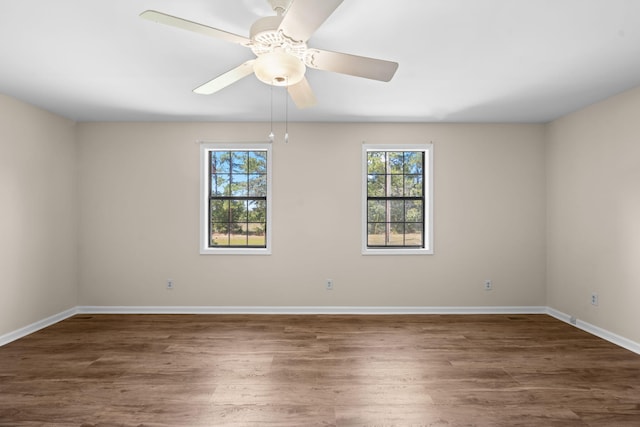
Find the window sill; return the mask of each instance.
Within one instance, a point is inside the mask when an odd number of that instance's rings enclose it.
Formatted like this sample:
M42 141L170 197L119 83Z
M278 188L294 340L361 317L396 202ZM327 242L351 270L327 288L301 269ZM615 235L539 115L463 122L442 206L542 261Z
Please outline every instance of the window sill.
M364 248L362 251L362 255L424 255L433 255L433 249L413 249L409 248L405 249L400 248L392 249L370 249Z
M271 249L267 248L200 248L200 255L271 255Z

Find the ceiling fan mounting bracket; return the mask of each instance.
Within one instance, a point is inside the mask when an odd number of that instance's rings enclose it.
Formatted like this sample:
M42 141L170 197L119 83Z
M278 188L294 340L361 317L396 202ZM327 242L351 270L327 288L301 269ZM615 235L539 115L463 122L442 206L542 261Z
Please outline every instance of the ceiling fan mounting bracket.
M274 11L275 12L279 15L283 15L289 7L292 1L293 0L268 0L269 3Z

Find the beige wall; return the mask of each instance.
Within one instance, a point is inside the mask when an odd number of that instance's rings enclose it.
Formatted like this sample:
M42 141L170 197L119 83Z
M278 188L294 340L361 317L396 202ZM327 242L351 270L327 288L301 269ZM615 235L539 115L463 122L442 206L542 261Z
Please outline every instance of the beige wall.
M638 306L640 293L640 87L609 99L556 121L548 127L548 275L547 282L549 306L640 343L640 313ZM599 293L599 304L596 308L590 304L591 292Z
M80 180L80 305L274 306L545 306L545 166L544 125L348 124L290 124L290 144L277 141L273 148L273 254L269 256L207 256L198 254L199 141L253 141L266 139L269 124L143 123L86 123L78 125ZM435 256L361 256L361 142L372 143L417 143L433 141L435 146ZM483 279L493 279L495 291L483 291ZM165 289L165 279L172 278L177 286L172 292ZM324 279L333 278L335 290L324 290Z
M376 124L290 124L291 142L274 144L274 191L273 256L202 256L198 254L198 141L248 141L265 139L269 125L253 123L91 123L77 124L0 94L0 198L2 204L0 260L2 275L0 306L0 336L77 305L240 306L549 306L640 343L640 317L634 303L640 299L640 153L639 88L602 102L546 125ZM360 252L360 159L362 143L411 143L431 141L435 144L435 256L362 256ZM485 293L481 284L487 277L494 281L495 291ZM323 287L325 278L334 278L335 290L328 292ZM590 306L590 293L599 293L599 307ZM175 280L175 290L164 290L167 277Z
M1 206L0 237L0 336L73 307L77 305L77 178L74 123L0 94L0 202Z

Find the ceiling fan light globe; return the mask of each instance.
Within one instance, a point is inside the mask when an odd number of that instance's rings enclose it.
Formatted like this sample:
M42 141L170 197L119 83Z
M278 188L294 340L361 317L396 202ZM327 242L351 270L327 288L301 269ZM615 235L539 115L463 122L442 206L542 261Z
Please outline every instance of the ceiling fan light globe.
M254 64L254 71L257 78L267 84L277 86L289 86L299 83L304 77L306 68L300 59L292 55L282 52L274 51L262 55L257 58Z

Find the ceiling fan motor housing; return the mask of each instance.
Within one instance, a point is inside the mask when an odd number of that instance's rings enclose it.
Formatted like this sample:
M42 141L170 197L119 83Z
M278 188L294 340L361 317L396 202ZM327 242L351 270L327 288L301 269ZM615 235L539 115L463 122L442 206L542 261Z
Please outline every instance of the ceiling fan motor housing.
M307 54L307 48L306 43L296 42L287 37L279 29L283 15L263 17L257 20L250 29L251 49L257 57L254 67L254 71L258 79L268 84L278 86L288 86L296 84L303 79L306 69L304 62Z
M256 42L256 38L260 39L262 34L278 33L278 29L283 19L283 15L277 15L273 16L269 16L263 17L259 19L253 23L250 29L250 38Z

